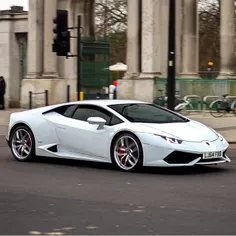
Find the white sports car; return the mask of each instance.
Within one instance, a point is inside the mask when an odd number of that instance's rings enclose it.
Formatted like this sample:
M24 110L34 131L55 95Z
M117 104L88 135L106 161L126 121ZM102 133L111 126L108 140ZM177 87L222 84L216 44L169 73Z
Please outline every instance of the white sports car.
M212 129L196 121L189 119L169 110L156 105L139 101L123 100L88 100L49 106L11 114L8 133L6 138L15 159L19 161L26 161L36 156L74 159L91 161L112 163L122 170L128 171L144 166L154 166L169 167L203 165L230 162L230 159L226 156L226 151L229 146L228 142L218 133Z

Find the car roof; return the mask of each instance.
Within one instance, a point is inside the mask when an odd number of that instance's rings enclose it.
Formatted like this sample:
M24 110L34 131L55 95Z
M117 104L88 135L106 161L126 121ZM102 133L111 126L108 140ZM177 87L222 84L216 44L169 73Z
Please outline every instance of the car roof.
M75 105L85 104L100 105L104 106L115 105L122 104L139 103L145 103L145 102L134 100L129 100L125 99L127 100L117 99L99 99L95 100L88 100L78 101L67 103L68 104L77 104Z
M100 106L105 108L106 106L113 105L123 104L138 103L144 103L146 102L131 100L113 99L99 99L95 100L87 100L70 102L58 104L47 106L36 108L24 111L22 112L25 113L40 113L47 112L56 108L67 105L81 105L79 104L95 105ZM21 111L20 113L22 113Z

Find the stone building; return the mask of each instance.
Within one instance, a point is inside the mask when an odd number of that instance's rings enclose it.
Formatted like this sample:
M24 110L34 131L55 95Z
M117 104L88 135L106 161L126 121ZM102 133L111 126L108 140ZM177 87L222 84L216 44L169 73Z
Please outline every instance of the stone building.
M54 104L60 102L66 102L66 85L71 85L71 99L73 99L73 94L76 90L76 72L77 70L75 57L70 58L58 57L52 52L53 32L53 19L56 15L56 9L64 9L68 10L69 17L68 22L70 27L77 27L77 15L81 15L81 19L83 30L83 35L89 35L93 29L90 29L94 25L90 23L93 17L88 10L93 1L89 0L29 0L29 11L25 12L21 7L13 7L9 10L0 12L0 48L1 52L0 57L0 74L4 76L7 82L6 107L27 107L29 103L29 91L36 93L40 93L49 90L49 103ZM76 39L71 39L71 53L76 55ZM38 95L37 100L39 105L44 105L44 96ZM71 35L76 37L76 29L71 31Z
M127 38L128 42L127 55L127 60L128 70L124 78L118 82L118 98L130 98L148 101L152 101L156 91L156 78L167 78L168 33L168 20L169 0L128 0L128 27ZM198 0L176 0L176 72L178 78L198 79L199 48L198 16L197 9ZM220 34L221 68L219 78L236 78L235 71L235 5L234 0L221 0L220 25ZM183 90L187 90L186 86ZM222 92L227 90L220 90Z
M6 105L10 107L27 107L29 103L29 91L40 93L49 90L49 105L66 101L66 85L71 85L71 100L76 88L76 75L77 69L75 57L70 58L58 57L52 51L53 31L53 20L57 9L66 9L69 13L69 27L76 27L77 14L82 16L83 35L90 35L93 30L93 16L89 10L95 0L29 0L29 12L25 12L21 7L13 7L9 10L0 12L0 74L4 76L7 82ZM155 78L167 78L168 8L168 0L128 0L127 60L128 70L125 76L118 84L118 97L152 101L155 91ZM176 0L176 60L177 66L176 71L179 78L190 78L195 79L199 78L198 71L198 27L197 0ZM221 4L221 29L220 33L221 43L221 72L218 78L235 78L235 13L234 0L223 0ZM76 55L76 39L71 39L71 53ZM42 105L44 104L44 96L38 95L37 102ZM76 30L72 30L71 35L76 36Z
M20 105L21 83L24 78L26 72L27 56L27 43L28 21L28 17L27 12L23 11L22 7L13 6L10 10L6 10L0 11L0 75L4 76L6 81L7 86L6 97L6 105L12 107L19 107Z
M27 73L25 78L22 82L21 93L21 106L27 106L29 97L28 93L30 91L38 93L48 90L49 92L49 104L53 104L62 102L66 102L66 84L71 85L71 97L76 90L76 73L77 69L76 64L76 58L74 57L66 59L65 57L57 57L55 53L52 52L53 30L53 19L56 15L56 9L63 9L68 10L69 17L68 21L69 27L77 27L77 15L81 15L81 20L83 29L83 35L88 35L91 30L89 26L91 18L88 10L89 4L93 1L83 0L29 0L28 27L29 31L28 36L28 56ZM71 40L71 53L76 54L76 39ZM44 102L44 97L38 96L37 100L39 104ZM71 35L76 37L76 29L71 31Z

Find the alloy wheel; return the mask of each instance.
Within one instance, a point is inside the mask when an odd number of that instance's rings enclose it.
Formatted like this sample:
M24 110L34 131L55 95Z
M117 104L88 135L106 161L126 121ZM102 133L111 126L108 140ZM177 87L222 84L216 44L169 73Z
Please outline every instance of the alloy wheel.
M14 155L16 158L17 159L22 161L28 159L31 154L32 150L32 138L29 132L25 129L21 128L22 129L17 129L14 133L12 137L11 142L12 151Z
M120 168L124 170L130 170L136 167L137 164L140 158L140 149L138 144L136 140L132 137L128 135L124 135L126 136L122 136L116 140L116 142L114 146L114 157L115 161Z

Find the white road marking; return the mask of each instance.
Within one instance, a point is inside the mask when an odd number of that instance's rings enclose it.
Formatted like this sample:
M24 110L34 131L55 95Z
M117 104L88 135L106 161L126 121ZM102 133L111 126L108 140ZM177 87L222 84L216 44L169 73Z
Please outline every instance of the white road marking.
M97 229L99 227L93 226L88 226L85 228L92 230L93 229Z
M144 210L133 210L133 212L144 212Z
M34 235L41 235L42 233L38 231L30 231L29 234Z
M63 235L63 233L61 232L46 232L43 234L50 235Z

